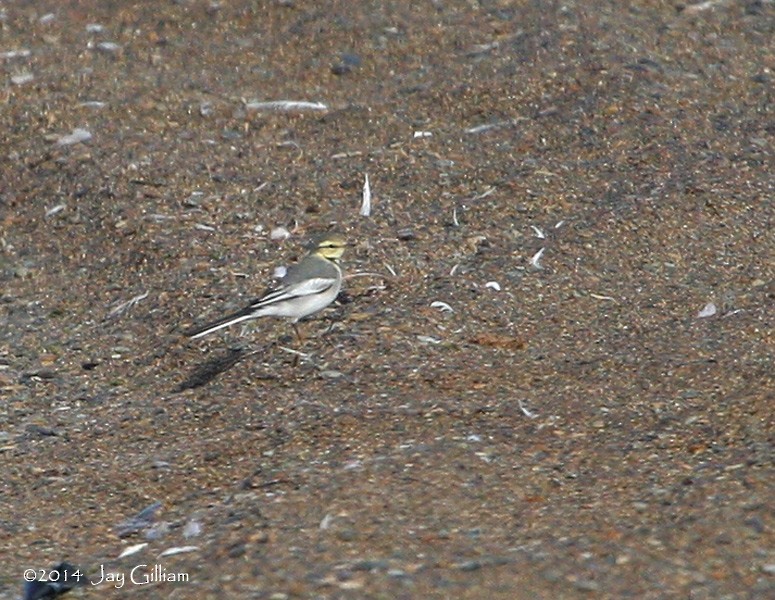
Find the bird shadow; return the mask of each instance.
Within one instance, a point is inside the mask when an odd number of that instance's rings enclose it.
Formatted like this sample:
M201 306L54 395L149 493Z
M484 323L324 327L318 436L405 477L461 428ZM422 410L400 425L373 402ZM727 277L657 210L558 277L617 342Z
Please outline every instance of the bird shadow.
M218 354L199 365L190 373L188 377L173 389L174 394L190 389L201 387L208 384L221 374L229 370L251 353L247 353L245 348L241 347L232 347Z

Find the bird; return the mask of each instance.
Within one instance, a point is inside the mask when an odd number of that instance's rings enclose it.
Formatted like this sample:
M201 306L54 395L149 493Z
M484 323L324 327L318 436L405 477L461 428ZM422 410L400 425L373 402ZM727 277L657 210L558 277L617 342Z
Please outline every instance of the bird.
M343 273L338 263L348 245L346 238L337 232L318 237L312 245L308 254L300 261L289 268L277 287L271 289L239 311L232 313L205 325L188 330L184 333L191 339L197 339L234 324L266 316L283 317L291 319L295 329L297 321L321 310L332 303L338 295L342 285Z

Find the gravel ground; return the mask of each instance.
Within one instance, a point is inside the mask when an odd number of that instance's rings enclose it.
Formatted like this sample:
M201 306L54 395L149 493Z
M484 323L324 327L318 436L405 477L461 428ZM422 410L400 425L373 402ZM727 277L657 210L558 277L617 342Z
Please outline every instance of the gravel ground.
M775 573L773 530L774 263L773 106L775 7L772 1L422 1L17 1L0 4L0 320L0 599L21 597L25 569L46 569L67 560L93 580L69 593L73 598L617 598L772 598ZM301 325L302 341L284 321L264 319L246 332L237 327L191 342L181 331L243 304L263 290L276 267L298 259L310 234L343 230L354 244L345 257L346 287L337 304ZM373 195L371 216L358 215L367 173ZM280 110L258 104L278 99L314 103ZM271 239L276 227L291 233L284 242Z

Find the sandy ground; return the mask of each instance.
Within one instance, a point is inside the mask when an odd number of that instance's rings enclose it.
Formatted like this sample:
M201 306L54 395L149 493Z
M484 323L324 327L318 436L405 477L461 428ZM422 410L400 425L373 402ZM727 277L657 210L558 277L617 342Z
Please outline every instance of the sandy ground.
M0 599L21 597L25 571L70 561L96 582L69 592L73 598L618 598L736 599L773 597L773 547L773 256L774 5L770 0L687 3L667 1L235 1L117 2L43 0L0 4L0 558ZM190 342L180 332L250 300L270 282L274 267L297 260L310 234L341 230L354 242L343 262L349 276L338 303L302 325L302 343L284 321L267 320ZM277 99L324 104L276 111L255 104ZM373 190L373 213L359 216L365 174ZM128 580L144 574L168 579L141 586ZM277 226L292 234L283 243L270 239Z

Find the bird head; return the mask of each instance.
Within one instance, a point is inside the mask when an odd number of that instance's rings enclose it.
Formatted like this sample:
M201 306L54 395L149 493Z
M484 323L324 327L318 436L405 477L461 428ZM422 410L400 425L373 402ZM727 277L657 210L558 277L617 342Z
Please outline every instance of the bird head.
M341 258L348 244L346 238L340 234L336 233L331 233L319 237L315 244L313 253L323 258L335 261Z

